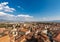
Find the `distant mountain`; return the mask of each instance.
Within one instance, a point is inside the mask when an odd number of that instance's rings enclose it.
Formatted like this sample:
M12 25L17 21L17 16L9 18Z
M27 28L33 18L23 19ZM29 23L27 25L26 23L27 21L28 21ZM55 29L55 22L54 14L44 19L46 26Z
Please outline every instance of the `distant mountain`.
M51 22L60 22L60 20L54 20Z
M25 21L17 20L10 20L4 19L0 19L0 22L23 22Z
M0 22L37 22L35 21L28 21L16 20L10 20L4 19L0 19ZM56 22L60 23L60 20L54 20L50 21L37 21L40 22Z
M0 19L0 22L14 22L12 20Z
M8 21L7 20L3 19L0 19L0 22Z

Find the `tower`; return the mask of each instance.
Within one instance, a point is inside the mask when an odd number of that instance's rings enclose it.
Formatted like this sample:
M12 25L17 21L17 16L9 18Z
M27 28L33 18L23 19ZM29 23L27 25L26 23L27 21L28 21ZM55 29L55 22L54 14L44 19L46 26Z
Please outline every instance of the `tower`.
M13 25L13 29L9 32L11 33L10 36L11 34L10 38L10 42L15 42L16 36L18 35L17 28L16 30L15 25Z

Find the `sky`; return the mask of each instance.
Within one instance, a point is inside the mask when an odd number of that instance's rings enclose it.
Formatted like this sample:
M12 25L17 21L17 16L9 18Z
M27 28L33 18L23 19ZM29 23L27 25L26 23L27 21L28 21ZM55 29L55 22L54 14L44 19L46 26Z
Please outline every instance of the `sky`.
M2 19L6 20L17 21L47 21L56 20L60 20L60 0L0 0L0 21Z

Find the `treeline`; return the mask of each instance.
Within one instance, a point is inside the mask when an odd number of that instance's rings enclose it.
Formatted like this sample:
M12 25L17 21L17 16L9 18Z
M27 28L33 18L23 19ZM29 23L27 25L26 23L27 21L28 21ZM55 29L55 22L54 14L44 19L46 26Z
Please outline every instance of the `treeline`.
M0 24L0 28L5 28L12 27L12 24Z

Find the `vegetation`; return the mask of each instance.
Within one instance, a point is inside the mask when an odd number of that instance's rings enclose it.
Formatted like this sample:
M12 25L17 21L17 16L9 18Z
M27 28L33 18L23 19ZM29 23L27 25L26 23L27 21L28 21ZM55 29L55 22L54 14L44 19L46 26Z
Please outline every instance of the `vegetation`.
M0 28L5 28L12 27L12 24L0 24Z

